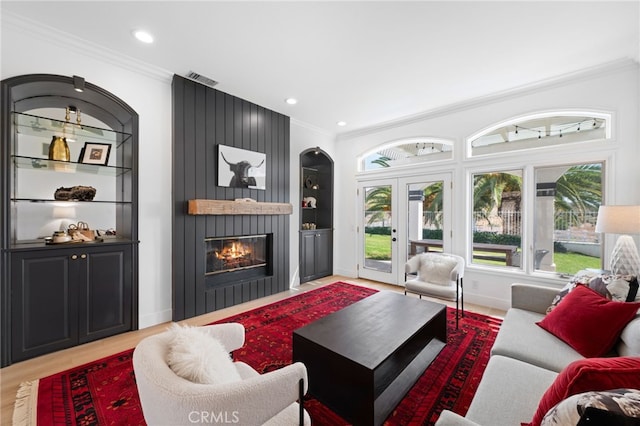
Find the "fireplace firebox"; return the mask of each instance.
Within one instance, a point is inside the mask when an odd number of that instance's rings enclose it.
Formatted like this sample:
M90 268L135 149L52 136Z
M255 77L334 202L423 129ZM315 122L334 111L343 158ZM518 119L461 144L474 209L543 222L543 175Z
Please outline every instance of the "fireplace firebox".
M268 239L268 235L252 235L250 236L238 236L209 238L205 239L206 261L206 268L205 275L213 275L266 267L269 261L268 256L269 251L267 245Z

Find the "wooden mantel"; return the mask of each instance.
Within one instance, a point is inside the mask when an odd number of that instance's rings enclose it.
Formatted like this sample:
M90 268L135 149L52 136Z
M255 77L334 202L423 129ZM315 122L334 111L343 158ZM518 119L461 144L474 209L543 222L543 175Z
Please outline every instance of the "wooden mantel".
M188 215L284 215L291 215L294 207L289 203L256 202L252 200L217 200L193 199L188 201Z

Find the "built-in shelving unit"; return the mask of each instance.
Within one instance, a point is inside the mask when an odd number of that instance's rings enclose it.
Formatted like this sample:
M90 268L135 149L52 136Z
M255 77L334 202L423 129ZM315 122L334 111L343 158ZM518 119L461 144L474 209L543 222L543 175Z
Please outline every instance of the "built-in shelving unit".
M305 282L333 274L333 251L332 247L333 237L333 161L327 154L318 148L305 150L300 156L301 175L300 236L300 281Z
M102 88L86 82L81 92L73 85L80 78L41 74L12 77L2 81L1 142L2 182L0 197L2 219L0 272L1 366L137 328L137 283L138 217L137 208L138 116L127 104ZM90 229L109 231L109 237L83 242L53 244L46 238L56 231L65 231L80 222L90 225ZM48 146L54 137L64 137L70 152L70 162L49 158ZM57 189L72 187L90 187L96 190L94 196L62 201L55 196ZM97 149L96 158L88 158L83 151Z

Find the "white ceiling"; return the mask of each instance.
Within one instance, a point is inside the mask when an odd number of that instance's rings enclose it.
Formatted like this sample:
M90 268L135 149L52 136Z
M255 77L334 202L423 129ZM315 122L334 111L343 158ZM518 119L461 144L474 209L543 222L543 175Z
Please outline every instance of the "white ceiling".
M217 89L285 114L296 120L334 133L349 132L498 92L512 89L623 58L640 59L640 9L638 0L618 2L570 1L541 2L537 1L430 1L394 2L336 1L312 2L121 1L45 2L2 0L1 11L19 15L70 34L83 42L92 43L170 72L183 75L192 70L219 82ZM130 35L133 29L145 29L155 36L153 45L143 45ZM300 101L295 107L284 103L286 97L295 97ZM346 120L347 126L337 127L338 120Z

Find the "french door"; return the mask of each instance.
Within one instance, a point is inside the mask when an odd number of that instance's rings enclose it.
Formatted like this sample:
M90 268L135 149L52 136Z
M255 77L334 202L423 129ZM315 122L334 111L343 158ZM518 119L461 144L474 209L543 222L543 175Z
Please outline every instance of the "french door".
M420 240L431 240L430 246L446 251L450 251L451 209L451 178L449 174L436 174L360 181L358 187L359 220L358 225L358 277L399 285L404 285L404 263L417 251L421 250L422 245L413 243Z

